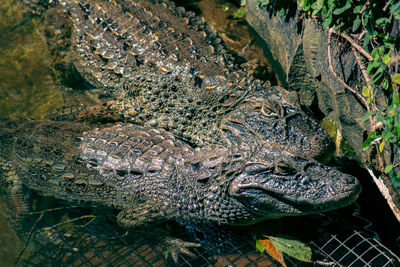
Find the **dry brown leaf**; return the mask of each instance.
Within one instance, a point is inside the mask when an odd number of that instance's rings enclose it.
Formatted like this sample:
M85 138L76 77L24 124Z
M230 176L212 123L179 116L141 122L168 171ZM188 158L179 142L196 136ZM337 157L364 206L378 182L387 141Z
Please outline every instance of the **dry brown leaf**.
M265 249L268 254L277 261L284 267L286 267L286 264L284 260L283 255L281 251L275 248L269 239L264 239L266 240L258 240L258 241Z

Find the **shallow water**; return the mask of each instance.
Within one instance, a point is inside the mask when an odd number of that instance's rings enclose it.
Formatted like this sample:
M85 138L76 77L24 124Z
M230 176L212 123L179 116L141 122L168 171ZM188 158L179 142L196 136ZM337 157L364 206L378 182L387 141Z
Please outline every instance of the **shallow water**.
M1 0L0 8L0 118L26 118L41 119L56 108L71 100L67 90L54 83L51 73L51 60L43 34L43 26L40 19L27 16L13 0ZM80 261L85 258L92 264L106 262L110 265L127 263L139 265L150 262L160 266L167 263L160 256L161 250L155 243L135 244L131 240L114 238L125 233L108 217L114 214L100 209L93 210L89 208L76 210L68 204L49 198L35 197L31 204L32 210L52 210L42 218L43 227L58 225L41 233L46 236L41 239L51 239L54 243L69 246L70 253L64 262L76 266L90 264ZM377 198L371 199L364 192L361 196L360 207L352 206L337 212L300 218L289 218L265 223L250 229L251 232L257 231L266 234L272 232L285 235L289 234L308 242L327 234L328 229L334 233L350 231L353 226L357 229L363 228L369 223L352 216L356 212L361 212L362 218L366 217L374 223L367 228L374 236L377 232L394 249L398 249L391 234L398 235L396 230L385 230L389 227L396 227L389 211L384 208L385 202ZM216 27L231 51L243 58L243 62L247 61L250 69L255 71L259 77L279 84L255 39L248 31L248 27L244 20L234 20L231 15L238 7L225 1L207 0L189 2L177 1L200 14ZM0 266L11 266L23 249L25 242L21 241L8 224L5 199L0 197L0 261ZM240 251L236 250L223 256L214 257L214 262L221 266L235 262L240 266L250 262L240 258L242 254L248 253L245 259L257 260L265 266L270 262L252 247L247 246ZM32 264L44 264L46 255L57 249L45 251L37 258L30 258L28 246L23 255ZM97 218L84 232L80 228L91 215ZM30 216L28 225L32 225L37 219L38 214ZM69 230L62 228L75 219L77 219ZM379 193L365 188L370 195L374 196ZM54 207L63 207L63 211L55 211ZM155 229L158 235L166 229ZM57 229L58 233L52 235L51 229ZM362 179L363 173L353 173ZM130 239L140 239L137 234ZM103 230L104 237L97 237ZM386 217L385 221L379 220L379 217ZM248 242L254 245L254 241L250 238ZM242 231L249 238L247 230ZM40 238L35 244L41 245ZM224 11L224 7L228 7L228 11ZM151 252L146 252L149 246ZM139 257L141 261L134 258Z
M43 29L41 22L38 18L30 19L13 0L2 0L0 3L0 109L1 118L22 117L38 119L42 119L47 113L63 104L62 93L54 83L50 75L49 69L50 67L49 52L46 47L46 41L40 33Z

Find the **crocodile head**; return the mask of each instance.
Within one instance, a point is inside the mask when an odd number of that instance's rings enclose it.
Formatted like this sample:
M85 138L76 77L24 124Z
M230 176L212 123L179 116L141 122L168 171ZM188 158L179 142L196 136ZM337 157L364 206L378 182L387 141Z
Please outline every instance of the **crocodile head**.
M205 195L203 200L206 217L211 221L227 224L238 225L251 224L259 221L287 216L295 216L313 214L341 208L346 206L355 201L361 190L361 186L357 179L350 175L342 173L335 169L321 164L315 161L294 156L269 143L260 148L241 147L232 153L225 148L215 150L211 153L212 160L199 159L203 162L197 173L199 180L208 182L208 186L204 187L203 192L197 192L197 197Z
M293 102L285 99L285 94L291 94L280 87L279 90L274 90L258 92L250 96L238 106L238 108L228 114L223 119L220 126L227 140L237 144L247 140L257 139L261 142L272 142L280 145L281 149L302 157L311 159L315 159L321 162L328 162L333 154L334 150L334 144L331 137L328 134L318 123L303 113Z
M328 211L344 207L355 201L361 191L361 186L357 179L350 175L342 173L333 168L321 165L320 163L293 156L285 152L274 149L263 150L255 157L245 162L242 170L232 181L229 186L229 195L237 201L253 214L255 221L286 216L305 215Z

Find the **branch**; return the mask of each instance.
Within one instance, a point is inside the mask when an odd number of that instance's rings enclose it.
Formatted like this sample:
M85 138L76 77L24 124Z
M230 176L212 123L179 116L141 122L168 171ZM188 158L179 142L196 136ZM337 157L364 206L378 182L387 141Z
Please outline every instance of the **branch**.
M349 86L338 76L334 70L332 65L331 52L331 36L333 31L332 27L328 33L328 44L327 51L328 55L329 69L334 77L347 89L352 92L355 96L359 98L359 99L364 105L368 113L371 110L367 101L360 93ZM379 152L378 145L376 145L378 160L379 167L382 172L384 168L383 160ZM369 120L371 129L376 129L377 126L375 122L375 117L369 117Z
M371 169L367 168L366 168L373 179L373 180L382 194L386 200L393 213L399 222L400 222L400 211L398 207L396 205L394 200L389 191L388 187L384 184L383 180L376 177Z
M373 59L373 57L365 50L359 45L358 45L356 41L353 40L350 36L345 33L340 33L334 30L332 29L334 28L330 28L329 31L330 32L332 32L344 38L345 39L356 49L365 57L370 61L374 60Z
M343 86L354 94L364 105L367 111L369 112L370 110L369 106L366 99L357 91L355 90L344 82L336 73L333 68L332 64L331 55L331 50L330 45L332 32L334 32L332 28L330 28L328 34L328 55L329 69L333 75Z
M384 13L386 11L390 4L391 4L392 0L388 1L382 10Z

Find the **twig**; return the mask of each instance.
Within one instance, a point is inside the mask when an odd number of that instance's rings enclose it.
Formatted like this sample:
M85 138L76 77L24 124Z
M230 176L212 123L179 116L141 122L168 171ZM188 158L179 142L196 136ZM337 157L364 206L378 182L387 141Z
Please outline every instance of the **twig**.
M334 30L332 29L334 28L330 28L329 31L330 32L332 32L344 38L345 39L356 49L364 56L370 61L374 60L373 59L373 57L365 50L353 40L350 36L345 33L340 33Z
M400 165L400 162L396 163L394 166L393 164L393 168L395 168Z
M364 30L358 35L358 39L361 40L367 32L368 31Z
M77 218L71 219L70 219L66 221L61 222L48 227L46 227L47 232L48 231L59 226L63 225L77 221L90 218L90 220L86 223L82 225L77 226L77 227L84 228L96 219L96 216L94 215L84 215Z
M390 4L391 4L392 0L388 1L382 10L384 13L386 11Z
M373 180L377 186L381 193L383 195L392 211L399 222L400 222L400 211L398 207L396 205L394 201L392 196L391 196L388 188L384 183L382 179L377 178L371 169L367 168L366 168L373 179Z
M369 112L370 110L369 106L366 99L357 91L355 90L344 82L336 73L333 68L331 56L331 50L330 45L332 32L334 32L332 28L331 28L328 33L328 57L329 69L333 75L344 87L350 91L359 98L359 99L364 105L367 111Z

